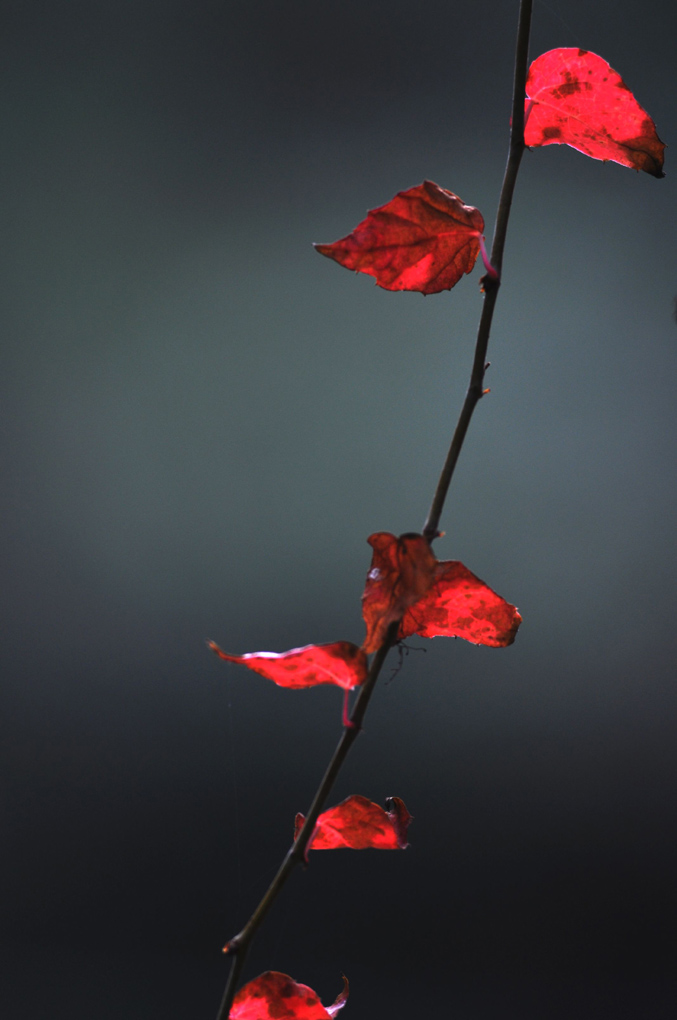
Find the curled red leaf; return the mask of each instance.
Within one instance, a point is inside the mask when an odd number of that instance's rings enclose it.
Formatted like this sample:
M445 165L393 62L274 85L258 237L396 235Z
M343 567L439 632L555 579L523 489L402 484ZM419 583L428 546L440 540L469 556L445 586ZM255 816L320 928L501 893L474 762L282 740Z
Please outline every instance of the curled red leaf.
M639 104L616 71L602 58L591 52L575 48L560 48L551 50L537 58L530 67L526 84L525 127L524 139L527 146L533 147L554 144L566 144L596 159L613 161L638 170L642 170L658 178L663 177L663 151L665 146L658 137L654 122Z
M347 848L360 850L369 848L391 850L407 848L407 831L411 817L402 800L396 797L388 798L385 810L361 795L352 795L336 806L319 815L315 829L307 848L317 850ZM296 817L294 839L298 837L305 820L305 816L299 813Z
M368 653L375 651L382 645L388 627L393 620L401 619L398 635L399 640L415 634L423 637L448 636L459 637L474 643L495 647L502 647L512 644L522 619L516 608L497 594L458 561L437 561L423 535L404 535L399 538L388 533L376 533L368 538L374 552L363 595L363 611L367 632L363 648Z
M229 1016L231 1020L330 1020L345 1004L348 998L349 988L347 979L343 976L344 988L332 1005L324 1008L317 994L310 987L296 982L286 974L274 971L267 971L241 988L234 998Z
M397 194L390 202L369 212L367 216L349 235L331 244L314 244L315 250L348 268L374 276L378 285L390 291L407 290L430 294L452 288L464 274L472 271L480 250L480 239L484 230L484 220L478 209L464 204L457 195L427 180L421 184Z
M376 651L384 641L387 629L392 622L403 617L405 610L427 593L434 579L437 561L427 541L422 535L413 533L397 537L388 533L374 533L367 540L373 549L373 556L362 599L362 609L367 631L363 649L368 653Z
M292 649L284 653L262 652L249 653L239 656L225 653L212 640L207 644L221 659L243 665L283 687L299 689L324 684L334 684L347 691L362 684L366 678L368 669L365 651L350 642L343 641L321 645L311 645Z

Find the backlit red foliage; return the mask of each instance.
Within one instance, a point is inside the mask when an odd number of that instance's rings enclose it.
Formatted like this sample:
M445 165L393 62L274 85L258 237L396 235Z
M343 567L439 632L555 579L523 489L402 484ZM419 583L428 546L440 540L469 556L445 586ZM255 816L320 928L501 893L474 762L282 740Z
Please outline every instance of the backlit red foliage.
M289 688L303 688L324 684L334 684L347 691L362 684L366 677L368 669L365 652L352 643L344 641L321 645L310 645L279 653L262 651L238 656L225 653L212 640L207 644L221 659L245 666L281 686Z
M524 139L527 146L542 146L552 144L567 144L596 159L613 161L648 173L659 178L663 177L663 151L665 147L658 137L654 122L638 103L619 75L600 57L591 52L575 48L558 48L547 52L535 60L530 67L526 84L525 129Z
M347 236L331 244L314 244L318 252L335 260L347 268L374 276L378 285L390 291L407 290L430 294L452 288L464 274L472 271L480 250L480 239L484 230L484 220L479 210L465 204L453 193L425 180L422 184L399 193L388 203L369 212L366 218Z
M368 633L362 646L367 653L375 652L382 644L389 625L394 621L403 617L405 611L428 592L434 579L437 561L426 539L420 534L404 534L398 538L388 533L374 533L367 540L373 549L372 561L362 598L362 611Z
M369 653L375 651L382 645L388 626L393 620L401 618L398 640L416 634L422 637L449 636L460 637L476 644L501 647L511 644L522 620L516 608L498 595L458 561L437 561L423 535L406 534L399 538L388 533L376 533L368 539L374 551L363 595L363 613L368 633L362 648Z
M297 983L287 975L276 971L267 971L241 988L235 997L229 1014L230 1020L331 1020L345 1004L348 996L349 988L347 978L343 978L344 988L332 1005L324 1007L316 993L308 986Z
M403 617L398 636L402 639L414 634L426 638L441 636L459 637L476 644L495 647L502 647L512 644L521 621L521 616L515 607L498 595L459 561L438 561L434 581L428 593L408 610Z
M388 798L385 810L361 795L352 795L336 806L322 813L318 818L315 830L307 849L319 850L345 848L361 850L370 848L391 850L404 849L408 846L407 831L411 818L402 800L396 797ZM306 818L299 812L296 816L294 839L298 837Z

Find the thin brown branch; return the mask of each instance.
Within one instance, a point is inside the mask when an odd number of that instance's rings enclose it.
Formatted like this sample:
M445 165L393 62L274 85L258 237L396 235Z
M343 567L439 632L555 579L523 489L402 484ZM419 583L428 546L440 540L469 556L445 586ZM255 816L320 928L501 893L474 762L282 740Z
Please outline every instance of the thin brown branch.
M515 184L524 148L524 103L531 18L533 0L521 0L516 49L509 152L497 212L491 255L491 262L498 275L497 280L488 275L483 278L484 300L478 330L470 382L423 531L430 543L438 536L440 519L451 479L475 408L485 392L483 388L490 331L499 288L505 242Z
M439 520L451 478L474 408L481 398L490 328L499 285L505 239L515 182L523 150L523 112L532 0L521 0L516 54L510 150L500 197L490 261L498 274L498 279L484 277L485 296L478 332L471 381L423 533L431 541L437 536ZM226 950L232 957L231 970L216 1020L227 1020L250 945L256 932L295 866L302 863L317 821L348 753L360 732L371 696L389 650L396 643L400 620L390 624L384 643L374 655L366 681L362 686L350 718L351 726L345 728L320 784L298 837L290 848L269 887L243 929L228 942Z

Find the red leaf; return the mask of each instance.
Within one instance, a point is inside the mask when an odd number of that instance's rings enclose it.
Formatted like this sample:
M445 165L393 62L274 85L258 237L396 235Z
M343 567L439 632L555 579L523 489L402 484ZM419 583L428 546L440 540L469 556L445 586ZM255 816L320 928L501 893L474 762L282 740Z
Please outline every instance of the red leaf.
M345 848L360 850L369 848L391 850L407 848L407 831L411 818L402 800L396 797L388 798L386 805L387 811L360 795L352 795L335 807L323 812L318 818L315 830L307 849L319 850ZM298 837L306 818L300 812L296 815L294 839Z
M281 686L289 688L303 688L323 684L334 684L346 690L361 685L367 676L368 667L365 652L350 642L344 641L321 645L310 645L280 653L264 652L249 653L239 656L226 653L210 640L207 644L219 657L227 661L243 665Z
M438 561L435 579L428 593L405 612L398 634L399 640L415 634L425 638L440 636L459 637L476 644L494 647L503 647L512 644L522 619L516 608L498 595L458 561Z
M395 620L402 618L406 609L427 593L435 577L436 559L426 539L421 534L405 534L398 538L390 533L374 533L367 540L374 551L362 599L362 610L368 633L362 647L366 653L374 652L382 645L389 625Z
M452 288L464 274L472 271L480 250L479 240L484 230L484 221L480 212L471 206L464 205L456 195L427 180L422 184L397 194L390 202L369 212L366 218L346 237L331 244L314 244L318 252L335 260L347 268L374 276L378 285L390 291L406 290L430 294Z
M399 537L386 533L376 533L368 538L374 552L363 595L363 611L367 632L363 648L368 653L375 651L382 645L389 624L396 619L402 620L398 633L399 641L415 633L423 637L448 636L460 637L477 644L499 647L510 645L522 620L516 608L495 593L458 561L437 561L423 535L409 534Z
M532 62L526 83L525 128L524 140L527 146L566 144L596 159L613 161L648 173L658 178L663 177L663 151L665 146L658 137L654 122L638 103L621 78L602 58L590 52L575 48L559 48L547 52Z
M297 983L287 975L276 971L267 971L241 988L235 997L229 1015L231 1020L329 1020L344 1006L348 996L349 988L347 978L343 978L344 988L332 1005L324 1007L316 993L306 985Z

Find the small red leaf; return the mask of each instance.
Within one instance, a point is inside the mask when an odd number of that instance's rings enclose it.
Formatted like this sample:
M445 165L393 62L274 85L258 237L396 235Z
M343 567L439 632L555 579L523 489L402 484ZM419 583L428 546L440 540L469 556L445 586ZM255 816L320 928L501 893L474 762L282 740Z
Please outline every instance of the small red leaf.
M480 212L472 206L464 205L457 195L427 180L422 184L397 194L390 202L369 212L366 218L346 237L331 244L314 244L318 252L335 260L347 268L374 276L378 285L390 291L407 290L430 294L452 288L464 274L472 271L480 250L479 239L484 230L484 221Z
M360 795L352 795L335 807L323 812L318 818L315 830L307 849L320 850L346 848L359 850L372 848L389 850L404 849L408 846L407 831L411 818L402 800L394 796L386 801L387 811ZM306 818L300 813L296 815L294 837L296 841Z
M348 996L349 986L345 976L343 990L332 1005L324 1007L316 993L308 986L297 983L287 975L276 971L267 971L241 988L235 997L229 1014L230 1020L329 1020L344 1006Z
M289 688L304 688L322 684L334 684L347 691L362 684L366 678L368 669L365 652L352 643L344 641L321 645L311 645L292 649L284 653L263 652L249 653L239 656L223 652L213 641L207 643L219 657L227 661L243 665L281 686Z
M435 579L428 593L406 611L401 624L398 636L400 640L414 634L427 638L442 636L459 637L476 644L494 647L504 647L512 644L522 619L516 608L498 595L458 561L438 561Z
M566 144L596 159L613 161L638 170L642 170L658 178L663 177L663 151L665 146L659 138L653 121L636 100L619 75L600 57L591 52L575 48L559 48L547 52L532 62L526 84L525 126L524 143L532 147L554 144Z
M389 625L395 620L402 618L406 609L427 593L435 577L436 559L426 539L421 534L405 534L398 538L390 533L374 533L367 540L374 551L362 598L362 611L368 633L362 647L366 653L374 652L382 645Z
M363 648L368 654L375 651L382 645L388 627L394 620L401 619L398 641L414 634L424 637L447 636L459 637L477 644L500 647L513 643L521 618L516 608L494 592L458 561L437 561L423 535L407 534L398 538L390 533L376 533L368 539L374 550L363 596L363 611L367 632Z

